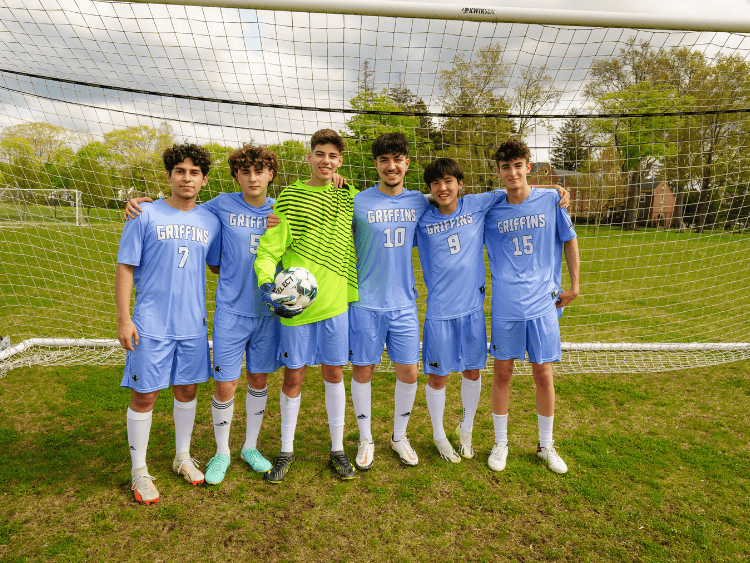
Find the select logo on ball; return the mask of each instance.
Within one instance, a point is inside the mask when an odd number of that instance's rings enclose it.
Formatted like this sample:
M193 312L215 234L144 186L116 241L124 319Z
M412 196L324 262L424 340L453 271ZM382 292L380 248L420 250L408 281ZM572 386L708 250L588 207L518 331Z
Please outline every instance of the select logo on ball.
M297 305L306 308L313 302L317 294L317 281L310 271L301 267L291 267L280 272L275 279L275 293L290 296L295 298L283 305L289 307Z

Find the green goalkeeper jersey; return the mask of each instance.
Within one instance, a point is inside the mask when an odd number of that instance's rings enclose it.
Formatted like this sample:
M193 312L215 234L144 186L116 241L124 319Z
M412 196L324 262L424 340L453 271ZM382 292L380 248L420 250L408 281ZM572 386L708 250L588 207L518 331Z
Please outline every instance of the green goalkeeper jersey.
M260 239L254 266L259 285L273 282L278 262L282 262L283 268L303 267L309 270L317 280L318 292L315 301L300 314L290 319L281 318L282 324L291 326L308 324L333 317L347 310L349 302L358 300L358 290L356 268L356 257L352 233L353 199L358 190L348 186L335 190L331 184L321 187L308 186L300 180L283 190L276 202L272 212L280 218L280 225L267 229Z

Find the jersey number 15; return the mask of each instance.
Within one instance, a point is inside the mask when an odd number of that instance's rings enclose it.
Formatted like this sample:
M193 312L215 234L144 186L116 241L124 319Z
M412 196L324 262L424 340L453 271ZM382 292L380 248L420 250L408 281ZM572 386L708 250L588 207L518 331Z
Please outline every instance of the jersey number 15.
M513 254L515 256L520 256L524 254L528 255L533 253L532 235L524 235L521 240L522 240L522 249L519 243L519 237L514 237L512 241L515 247Z

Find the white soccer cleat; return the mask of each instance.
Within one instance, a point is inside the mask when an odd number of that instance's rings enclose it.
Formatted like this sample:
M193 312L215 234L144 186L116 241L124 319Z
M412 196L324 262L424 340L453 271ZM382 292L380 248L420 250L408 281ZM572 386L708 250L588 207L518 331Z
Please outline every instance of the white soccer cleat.
M475 453L472 443L472 433L463 431L461 428L460 422L456 429L455 433L459 443L458 452L463 458L470 459L474 457Z
M183 476L185 480L192 484L194 486L204 482L205 478L204 474L198 469L199 463L197 459L189 457L188 453L182 453L177 455L173 461L173 465L172 467L174 472Z
M495 471L503 471L506 466L508 451L509 449L508 444L495 443L488 459L488 466Z
M134 493L135 499L141 504L149 505L153 503L156 504L159 500L159 493L154 484L153 483L154 478L143 468L143 471L139 470L137 473L132 475L132 484L131 489Z
M544 447L537 446L537 456L542 459L551 471L560 474L566 473L568 469L565 463L557 453L553 444L552 445Z
M448 462L455 463L459 463L461 460L461 458L450 443L447 437L434 441L437 448L442 459Z
M374 442L359 442L357 455L355 459L355 463L358 469L364 471L368 470L373 466L374 452Z
M394 441L391 436L391 441L392 449L397 453L404 464L410 466L416 466L418 463L418 457L415 451L411 446L408 439L405 434L399 441Z

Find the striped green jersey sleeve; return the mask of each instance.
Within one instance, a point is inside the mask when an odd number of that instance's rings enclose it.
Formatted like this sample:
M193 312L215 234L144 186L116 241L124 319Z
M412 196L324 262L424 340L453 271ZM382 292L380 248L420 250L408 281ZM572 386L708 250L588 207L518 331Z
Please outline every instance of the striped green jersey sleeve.
M280 219L280 225L267 230L260 240L255 263L256 272L260 284L272 281L277 263L281 261L284 268L295 266L305 268L312 272L318 282L318 293L314 302L301 314L291 319L281 319L284 325L303 325L331 318L347 310L349 302L358 300L358 291L356 269L356 258L352 234L353 198L357 191L353 188L334 189L331 185L323 187L312 187L298 181L283 190L276 202L273 211Z

